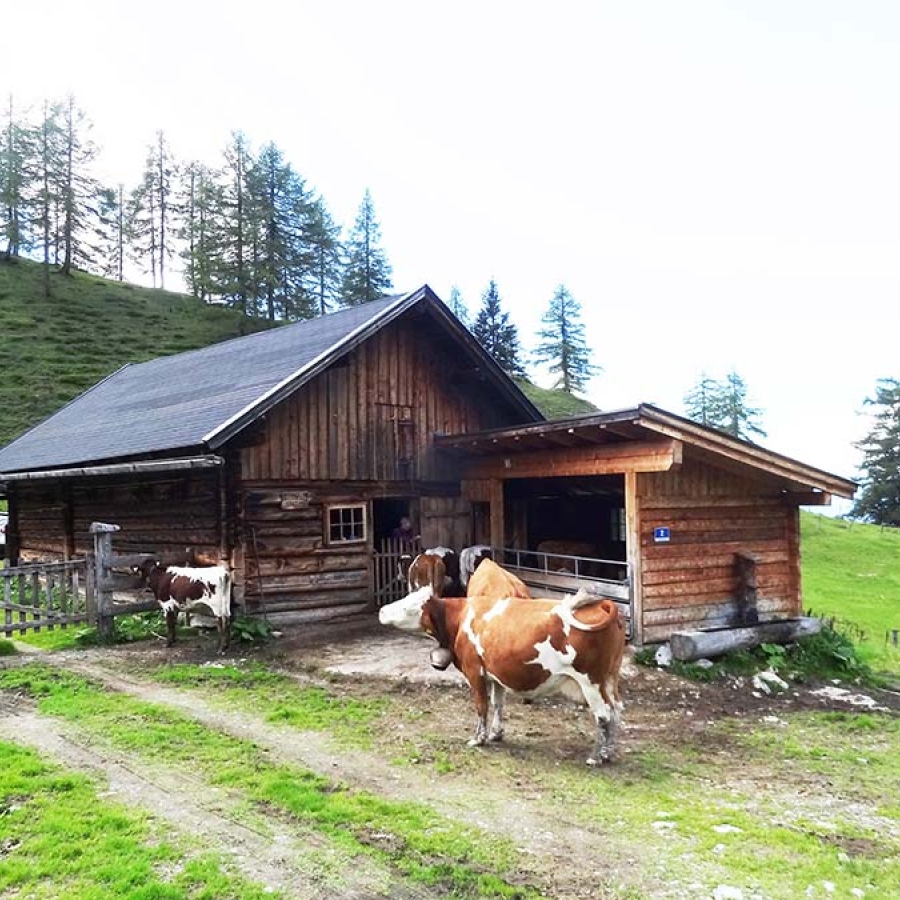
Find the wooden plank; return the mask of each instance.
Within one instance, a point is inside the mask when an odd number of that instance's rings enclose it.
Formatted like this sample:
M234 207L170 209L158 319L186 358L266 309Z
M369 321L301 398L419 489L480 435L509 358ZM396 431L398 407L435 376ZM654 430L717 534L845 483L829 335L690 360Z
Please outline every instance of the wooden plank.
M627 472L642 472L665 471L681 462L681 444L675 440L638 442L616 445L601 445L549 451L501 454L469 463L466 469L466 478L500 478L559 477L581 475L621 474Z
M731 651L756 647L763 643L786 643L819 633L823 624L819 618L801 617L791 621L762 623L756 626L710 631L677 632L671 635L669 641L673 657L681 661L690 661L698 659L718 656Z

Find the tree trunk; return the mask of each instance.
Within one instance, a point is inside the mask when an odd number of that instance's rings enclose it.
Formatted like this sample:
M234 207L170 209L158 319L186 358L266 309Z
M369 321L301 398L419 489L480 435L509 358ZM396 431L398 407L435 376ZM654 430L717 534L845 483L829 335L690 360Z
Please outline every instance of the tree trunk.
M677 632L672 634L669 641L674 660L689 661L717 656L734 650L751 649L763 643L789 643L803 637L820 633L822 623L820 619L811 617L802 617L795 619L765 623L750 627L734 628L706 631Z

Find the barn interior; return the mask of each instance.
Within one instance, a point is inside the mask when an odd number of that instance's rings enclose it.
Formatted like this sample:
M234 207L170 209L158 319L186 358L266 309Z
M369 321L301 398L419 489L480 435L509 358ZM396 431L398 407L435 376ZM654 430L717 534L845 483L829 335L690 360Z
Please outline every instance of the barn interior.
M627 554L624 477L620 475L512 479L504 483L505 528L509 547L531 551L541 555L529 561L541 568L547 565L558 570L574 564L565 560L567 556L587 558L593 562L586 567L581 564L579 574L613 580L623 580L626 576Z

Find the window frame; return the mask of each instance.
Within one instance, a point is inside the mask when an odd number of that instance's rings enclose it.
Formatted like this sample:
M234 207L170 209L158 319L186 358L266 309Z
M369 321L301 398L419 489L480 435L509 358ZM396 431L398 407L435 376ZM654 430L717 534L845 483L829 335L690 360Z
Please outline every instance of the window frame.
M367 504L362 502L326 504L324 512L324 536L326 546L336 546L359 545L365 544L368 539L368 521ZM361 536L349 538L335 537L333 529L341 530L349 524L352 528L355 524L353 515L347 523L342 519L336 522L332 521L332 512L340 512L346 510L361 510L359 523L361 530Z

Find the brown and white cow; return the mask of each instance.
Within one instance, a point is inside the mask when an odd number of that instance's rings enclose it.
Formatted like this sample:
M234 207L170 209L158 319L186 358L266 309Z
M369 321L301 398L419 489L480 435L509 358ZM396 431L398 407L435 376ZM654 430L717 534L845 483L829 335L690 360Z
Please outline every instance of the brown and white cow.
M166 618L167 630L167 647L174 644L178 613L200 607L206 607L215 619L219 638L218 652L223 653L230 645L232 590L232 575L224 565L199 567L163 566L156 560L149 560L140 566L141 574L154 595Z
M406 579L410 592L430 584L438 597L447 593L451 593L458 587L459 561L454 550L444 547L434 547L426 550L416 556L407 566L406 561L409 557L401 557L399 574L402 581Z
M480 596L437 598L429 585L379 610L379 622L412 632L422 632L435 638L452 656L452 661L468 680L476 711L476 728L470 747L503 739L502 713L505 690L533 698L560 692L586 702L597 725L596 745L586 763L595 766L611 758L622 707L617 686L625 641L625 629L615 604L608 600L597 600L582 593L562 599L490 598ZM488 729L488 713L493 705L493 716Z
M529 598L531 595L527 587L521 579L496 563L493 559L488 557L482 559L467 581L466 588L466 596L480 596L496 599L507 597Z

